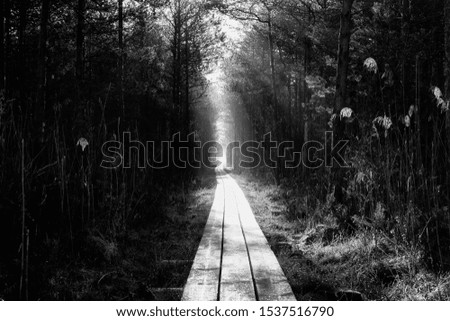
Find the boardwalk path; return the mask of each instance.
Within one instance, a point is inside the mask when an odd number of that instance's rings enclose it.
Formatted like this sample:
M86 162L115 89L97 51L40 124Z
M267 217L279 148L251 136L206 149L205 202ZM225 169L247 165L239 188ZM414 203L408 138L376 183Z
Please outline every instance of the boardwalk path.
M184 290L182 300L187 301L282 301L295 301L295 297L277 260L260 228L242 191L234 180L221 169L217 169L217 185L215 197L208 221Z

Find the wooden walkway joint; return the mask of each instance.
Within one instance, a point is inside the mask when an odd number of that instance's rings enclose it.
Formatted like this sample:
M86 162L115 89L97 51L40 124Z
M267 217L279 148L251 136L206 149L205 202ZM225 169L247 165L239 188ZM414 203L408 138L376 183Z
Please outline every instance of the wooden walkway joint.
M213 205L195 258L182 297L182 301L296 301L295 297L289 284L277 260L259 226L244 194L236 182L221 169L217 169L217 186Z

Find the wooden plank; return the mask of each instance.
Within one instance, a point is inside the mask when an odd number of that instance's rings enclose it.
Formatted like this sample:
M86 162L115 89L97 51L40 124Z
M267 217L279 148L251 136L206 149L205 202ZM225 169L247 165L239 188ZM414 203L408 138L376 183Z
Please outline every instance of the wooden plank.
M218 300L222 250L222 244L224 208L224 187L222 179L218 175L217 184L214 200L204 232L202 239L197 252L186 284L182 296L182 301L214 301Z
M244 194L234 179L231 183L236 197L236 202L242 227L244 234L251 264L258 298L259 301L295 301L296 299L284 273L281 268L277 259L270 247L256 220L249 204Z
M225 197L224 237L223 247L222 266L220 289L220 295L219 297L221 301L252 301L256 300L256 296L247 249L241 226L231 177L224 175Z
M183 293L182 300L205 301L209 300L236 301L248 301L257 299L263 301L276 300L295 301L295 297L289 284L278 262L256 220L249 204L238 184L221 169L217 169L217 176L218 184L214 201L207 224L188 279Z

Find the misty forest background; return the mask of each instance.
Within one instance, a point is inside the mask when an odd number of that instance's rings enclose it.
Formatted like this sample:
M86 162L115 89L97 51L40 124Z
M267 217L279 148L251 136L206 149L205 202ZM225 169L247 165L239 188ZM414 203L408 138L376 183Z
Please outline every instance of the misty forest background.
M187 229L166 216L169 205L184 216L192 193L214 188L214 173L191 169L101 169L101 144L110 139L119 139L124 131L131 132L134 139L159 142L169 140L176 131L185 135L194 131L201 141L215 140L217 114L207 97L211 82L207 74L220 66L233 107L228 111L234 140L262 140L269 131L276 140L293 140L300 146L307 140L323 141L325 131L333 129L335 138L351 140L345 151L352 168L258 168L248 171L236 169L235 174L248 175L260 184L275 187L285 206L282 214L291 222L301 222L305 228L332 226L341 238L362 233L374 240L376 248L399 257L398 248L417 259L415 267L389 267L390 276L377 276L390 284L401 281L402 273L414 277L420 268L444 281L450 268L450 109L450 0L242 0L238 1L172 0L3 0L1 5L0 62L0 299L149 299L148 287L159 287L148 274L169 273L170 266L151 268L167 248L161 247L143 261L148 271L130 272L127 249L143 242L148 246L174 237L179 244L187 243L182 236L172 235L171 229ZM240 40L231 39L225 21L241 22ZM195 253L204 223L199 222L189 253ZM147 225L147 234L132 234ZM123 296L115 292L114 287L122 287Z

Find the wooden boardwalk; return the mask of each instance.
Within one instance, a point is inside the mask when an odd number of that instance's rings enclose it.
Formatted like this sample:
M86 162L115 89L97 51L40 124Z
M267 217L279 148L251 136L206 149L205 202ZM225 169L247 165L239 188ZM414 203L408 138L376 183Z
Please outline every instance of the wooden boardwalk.
M253 215L251 208L244 194L235 181L221 169L217 169L217 185L214 202L193 264L181 300L189 301L296 301L295 297L289 284L277 260Z

